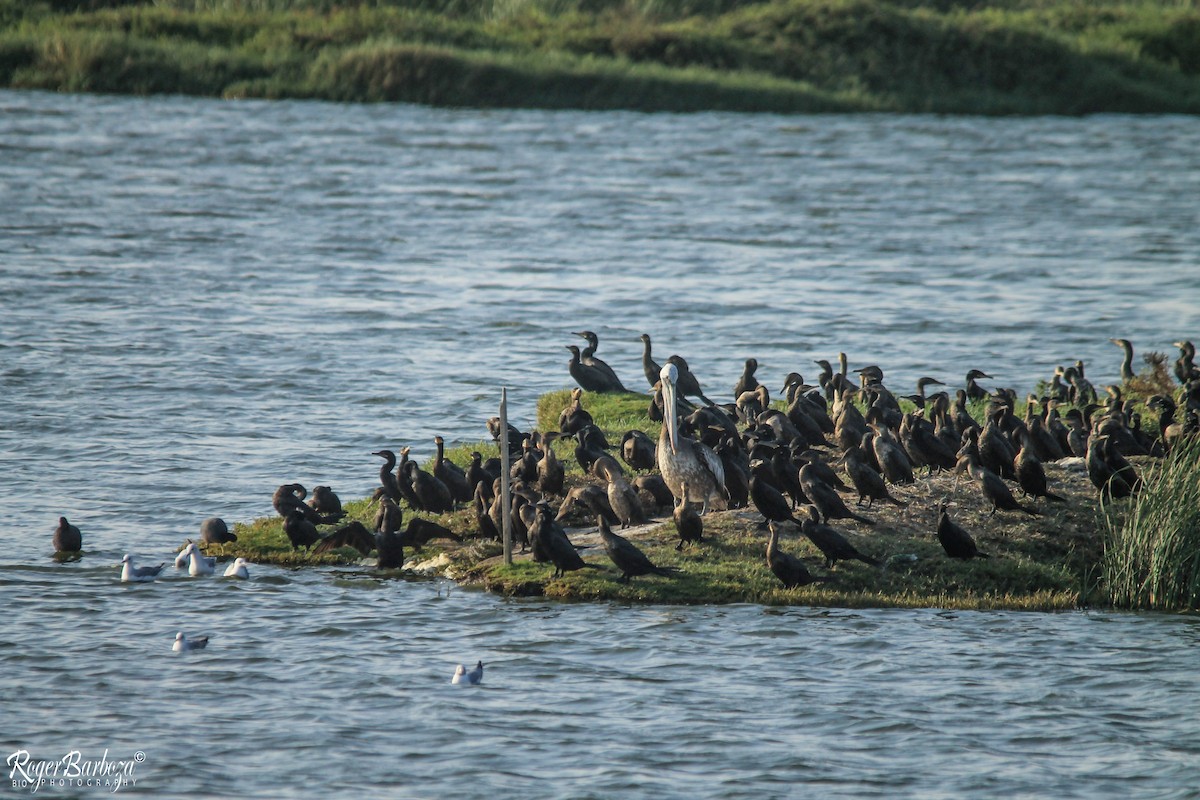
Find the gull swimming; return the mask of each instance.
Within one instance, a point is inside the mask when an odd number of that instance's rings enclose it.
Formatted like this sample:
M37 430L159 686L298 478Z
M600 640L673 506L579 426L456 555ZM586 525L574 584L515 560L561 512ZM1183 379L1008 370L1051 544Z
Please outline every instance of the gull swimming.
M122 582L147 582L154 581L163 568L164 564L162 563L154 567L137 567L135 566L131 555L127 554L122 559L123 564L121 578Z
M189 574L194 577L210 575L214 574L216 561L216 557L207 557L201 554L197 545L194 542L189 544L183 552L190 554Z
M468 672L463 664L458 665L451 682L453 684L462 684L477 685L481 683L483 675L483 665L481 661L477 661L475 668Z
M209 638L207 636L188 639L182 632L178 632L172 647L173 652L181 652L206 648Z
M249 578L246 558L239 557L227 567L224 573L224 577L229 577L245 579Z

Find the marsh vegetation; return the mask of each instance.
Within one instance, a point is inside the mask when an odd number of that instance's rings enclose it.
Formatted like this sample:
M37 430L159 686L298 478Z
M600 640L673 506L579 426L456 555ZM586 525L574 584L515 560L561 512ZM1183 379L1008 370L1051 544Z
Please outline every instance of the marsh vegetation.
M0 0L0 85L73 92L174 93L234 98L309 98L340 101L403 101L442 106L625 109L656 111L724 110L785 112L868 111L1010 114L1200 111L1200 12L1189 2L1067 2L1063 0L877 0L495 0L475 3L445 0Z

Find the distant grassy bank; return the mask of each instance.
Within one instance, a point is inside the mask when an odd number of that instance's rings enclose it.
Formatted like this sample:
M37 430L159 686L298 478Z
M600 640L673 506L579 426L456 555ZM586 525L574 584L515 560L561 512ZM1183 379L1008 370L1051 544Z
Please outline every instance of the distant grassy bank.
M170 93L233 98L305 98L357 102L402 101L440 106L617 109L652 111L873 111L990 114L1076 114L1100 112L1200 113L1200 11L1191 0L1179 2L1075 2L1071 0L769 0L326 0L0 0L0 86L58 91L139 94Z

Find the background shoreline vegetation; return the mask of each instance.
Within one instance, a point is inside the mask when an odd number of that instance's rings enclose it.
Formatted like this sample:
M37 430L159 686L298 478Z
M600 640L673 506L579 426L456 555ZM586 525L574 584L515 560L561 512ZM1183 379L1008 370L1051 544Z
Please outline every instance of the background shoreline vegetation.
M966 114L1200 113L1200 11L1193 2L1080 2L1061 0L510 0L0 0L0 87L144 95L164 93L231 98L298 98L353 102L403 101L438 106L661 111L832 112L924 112Z

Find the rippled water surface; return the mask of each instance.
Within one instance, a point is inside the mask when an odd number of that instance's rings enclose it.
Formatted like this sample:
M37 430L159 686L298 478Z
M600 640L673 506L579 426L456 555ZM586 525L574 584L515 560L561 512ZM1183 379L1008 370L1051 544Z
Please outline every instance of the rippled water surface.
M366 495L378 480L372 450L409 444L423 458L439 433L454 443L478 440L505 384L516 423L529 427L538 394L570 385L565 347L583 327L600 332L601 352L631 388L642 389L639 333L651 333L658 356L682 352L713 399L727 400L744 358L754 356L773 390L792 369L815 378L814 360L848 352L852 367L878 363L901 390L926 373L956 385L975 366L1021 392L1078 357L1099 386L1117 377L1120 354L1109 336L1174 355L1173 340L1200 337L1200 121L1184 117L984 120L909 116L742 116L450 111L408 107L89 97L0 92L0 457L9 527L0 541L0 747L42 758L146 755L127 790L157 796L773 797L1200 797L1196 618L1098 613L1032 614L591 606L505 601L438 582L382 581L355 569L289 571L258 565L248 583L174 577L144 587L119 584L115 565L125 551L157 564L210 514L241 521L270 513L270 494L280 482L329 483L345 498ZM60 513L83 528L88 555L77 565L50 562L50 533ZM455 663L485 661L485 685L461 691L447 684ZM169 645L176 629L213 636L208 650L179 657Z

